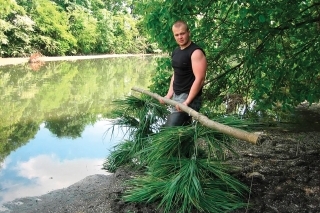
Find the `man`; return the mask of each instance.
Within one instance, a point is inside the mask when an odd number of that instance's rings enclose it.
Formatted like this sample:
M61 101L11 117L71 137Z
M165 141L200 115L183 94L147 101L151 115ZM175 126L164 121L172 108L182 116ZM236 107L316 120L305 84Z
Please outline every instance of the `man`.
M174 72L171 78L169 89L165 97L174 100L187 106L199 112L201 105L201 99L202 89L206 75L207 63L206 57L204 51L197 45L190 40L190 32L188 26L185 22L180 20L173 24L172 29L173 34L176 41L179 46L172 52L172 65ZM165 126L176 126L187 125L191 123L191 117L186 113L181 111L181 110L177 104L174 109L172 107L172 113L168 117ZM162 99L159 99L160 103L164 103Z

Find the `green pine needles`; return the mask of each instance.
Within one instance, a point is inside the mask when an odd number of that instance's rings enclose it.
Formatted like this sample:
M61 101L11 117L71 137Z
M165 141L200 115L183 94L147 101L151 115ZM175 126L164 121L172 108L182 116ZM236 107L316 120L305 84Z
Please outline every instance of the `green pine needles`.
M140 99L133 96L129 96L122 100L118 100L113 103L116 105L113 115L118 118L113 123L113 127L117 126L121 127L125 130L124 134L128 139L114 147L115 149L109 156L103 166L107 170L114 173L119 166L130 165L136 167L144 166L145 158L140 152L149 146L149 141L148 137L159 129L161 125L162 119L168 112L166 108L160 105L155 101L144 96ZM113 132L114 134L114 128L108 130Z
M209 161L205 159L187 158L171 158L169 159L156 161L153 165L149 167L146 175L139 178L133 179L129 183L135 187L128 191L125 200L131 202L159 202L159 207L163 210L160 212L182 212L180 213L190 212L195 209L201 212L227 212L239 208L247 206L243 201L243 194L247 189L247 187L227 173L229 166L218 161Z
M232 148L232 139L216 131L207 128L195 122L191 126L175 127L162 127L163 120L168 110L156 102L145 97L140 99L130 96L123 101L119 101L115 104L122 104L116 109L120 119L114 124L125 126L129 129L130 140L118 145L108 158L105 164L105 168L110 171L114 171L121 166L127 165L138 166L143 169L140 176L128 181L129 189L123 197L125 201L130 202L157 203L159 212L171 213L203 212L228 212L240 208L246 207L245 196L248 191L248 187L229 174L237 169L228 164L224 160L226 153L236 153ZM239 120L228 118L224 124L232 126L233 124L237 126L241 125ZM223 124L223 116L218 120Z

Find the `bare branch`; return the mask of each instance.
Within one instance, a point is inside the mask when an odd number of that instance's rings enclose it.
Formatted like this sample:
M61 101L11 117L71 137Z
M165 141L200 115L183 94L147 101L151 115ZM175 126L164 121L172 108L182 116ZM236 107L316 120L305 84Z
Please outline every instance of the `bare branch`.
M260 135L258 134L248 132L241 129L236 128L232 127L216 122L201 114L191 108L187 106L167 98L161 96L155 93L152 93L146 90L141 89L133 86L132 90L148 95L158 100L162 99L164 102L173 106L179 105L180 109L192 116L194 119L198 121L205 126L219 131L230 136L249 142L256 145Z

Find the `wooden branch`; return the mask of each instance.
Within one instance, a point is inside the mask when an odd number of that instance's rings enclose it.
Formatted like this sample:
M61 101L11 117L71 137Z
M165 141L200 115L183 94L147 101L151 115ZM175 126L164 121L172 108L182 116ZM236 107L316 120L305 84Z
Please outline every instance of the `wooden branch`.
M132 90L148 95L158 100L162 99L164 102L173 106L174 106L178 105L182 111L183 111L187 113L192 116L195 120L199 121L201 124L205 126L219 131L230 136L249 142L256 145L260 135L258 134L248 132L241 129L236 128L225 125L211 120L207 117L187 106L170 99L161 96L155 93L152 93L149 91L141 89L142 88L133 87Z

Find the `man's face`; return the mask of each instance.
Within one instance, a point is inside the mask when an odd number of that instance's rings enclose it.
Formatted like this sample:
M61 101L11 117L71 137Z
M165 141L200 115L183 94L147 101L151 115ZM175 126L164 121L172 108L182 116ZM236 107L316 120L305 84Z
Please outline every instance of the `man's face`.
M173 34L176 41L180 47L186 47L188 45L189 41L190 33L186 28L186 26L182 25L178 27L174 26L172 28Z

